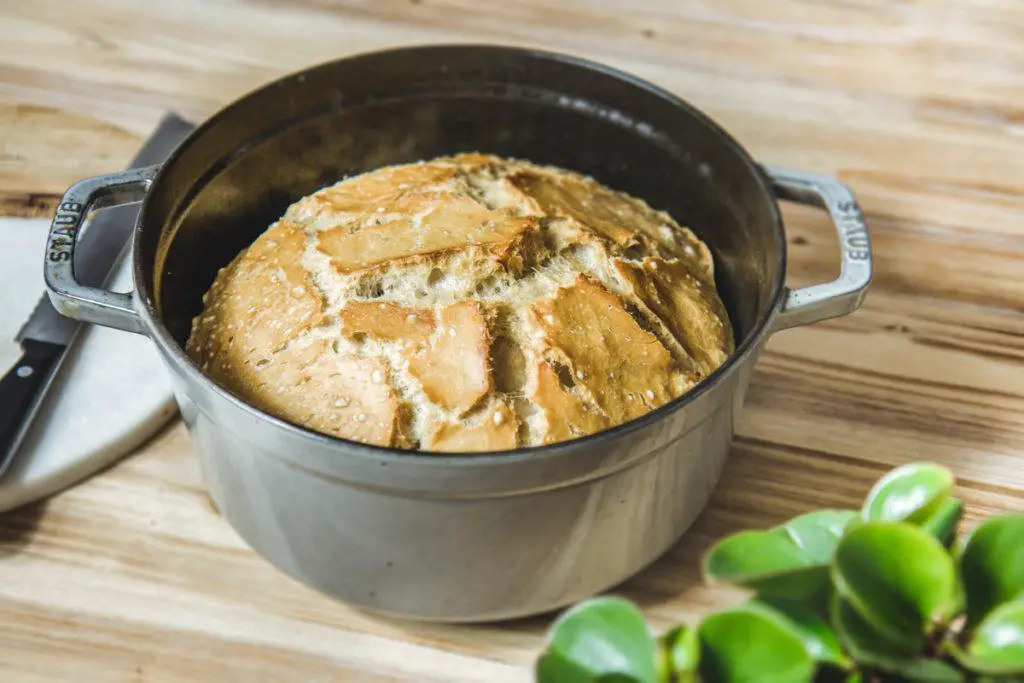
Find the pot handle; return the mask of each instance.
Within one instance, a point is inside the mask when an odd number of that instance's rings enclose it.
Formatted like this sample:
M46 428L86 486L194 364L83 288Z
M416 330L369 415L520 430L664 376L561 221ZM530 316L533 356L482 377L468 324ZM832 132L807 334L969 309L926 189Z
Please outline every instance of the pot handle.
M854 196L847 186L831 177L767 165L762 167L767 174L779 199L821 207L828 211L839 236L841 251L841 275L834 281L788 291L781 311L772 331L778 331L852 313L860 306L872 278L872 254L867 226Z
M144 326L135 308L133 295L82 285L75 279L74 254L82 224L90 212L96 209L140 201L145 196L160 166L153 165L83 180L70 187L63 196L54 216L49 233L44 268L44 278L50 299L57 311L66 316L79 321L98 324L131 332L144 334Z

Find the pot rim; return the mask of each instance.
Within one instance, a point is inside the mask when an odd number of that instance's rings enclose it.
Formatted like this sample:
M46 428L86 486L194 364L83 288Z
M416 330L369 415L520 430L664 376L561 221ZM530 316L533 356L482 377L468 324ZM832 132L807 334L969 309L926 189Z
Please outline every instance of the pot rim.
M365 52L324 62L293 72L250 91L219 110L192 131L161 166L141 203L138 222L133 232L133 275L137 310L144 323L147 334L158 346L174 371L185 374L235 407L264 420L295 436L323 446L343 445L345 455L388 461L408 461L415 458L419 463L454 464L480 464L542 459L581 449L599 441L623 437L652 425L696 401L736 371L757 350L768 335L784 301L787 254L783 222L775 194L760 167L742 145L707 115L675 94L642 78L602 63L574 55L532 48L495 44L467 43L444 43L392 48ZM153 188L159 185L167 171L185 151L217 121L245 106L268 90L285 87L304 80L313 72L380 56L411 52L426 55L453 51L483 51L517 53L522 57L560 63L620 80L656 96L700 121L720 136L723 143L749 167L769 204L779 257L779 267L770 286L770 304L759 316L752 330L721 366L684 394L638 417L602 431L551 444L496 451L480 451L449 453L378 446L313 431L267 413L251 405L208 377L195 365L156 314L155 303L145 276L145 268L141 260L140 237L144 229L143 221Z

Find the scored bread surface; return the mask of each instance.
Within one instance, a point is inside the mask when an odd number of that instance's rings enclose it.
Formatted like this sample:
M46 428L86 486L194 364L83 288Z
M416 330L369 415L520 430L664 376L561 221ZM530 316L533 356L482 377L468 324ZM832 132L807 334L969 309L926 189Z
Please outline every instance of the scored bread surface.
M297 201L279 220L219 272L194 323L186 351L209 376L263 411L315 431L371 444L434 451L492 451L547 444L597 432L639 416L683 394L722 364L733 350L732 328L714 285L712 256L704 243L665 213L576 173L475 153L386 168L347 179Z

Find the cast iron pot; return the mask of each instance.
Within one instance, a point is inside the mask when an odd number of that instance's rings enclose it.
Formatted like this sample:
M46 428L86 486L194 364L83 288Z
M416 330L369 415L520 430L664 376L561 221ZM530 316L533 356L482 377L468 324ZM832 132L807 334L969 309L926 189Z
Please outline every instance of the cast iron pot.
M680 537L705 505L723 469L737 416L758 354L771 332L848 313L857 308L871 278L871 259L866 227L849 189L827 177L757 165L738 144L709 119L676 96L614 69L575 58L530 50L483 46L433 46L377 52L331 62L278 80L228 106L197 129L164 164L85 180L68 189L54 219L45 260L45 278L52 302L63 315L150 336L168 367L181 413L197 446L205 483L221 512L252 547L282 570L328 594L374 611L428 620L479 621L503 619L551 610L609 588L649 564ZM315 433L260 412L207 378L182 350L191 323L216 272L300 197L342 177L385 165L473 149L581 171L669 212L710 244L716 260L717 282L736 331L737 348L730 360L693 391L636 420L601 433L550 446L483 454L437 455L375 447ZM134 294L120 294L75 283L73 236L90 209L142 200L133 242ZM785 288L786 247L778 199L820 206L829 212L841 237L842 273L836 281L794 291Z

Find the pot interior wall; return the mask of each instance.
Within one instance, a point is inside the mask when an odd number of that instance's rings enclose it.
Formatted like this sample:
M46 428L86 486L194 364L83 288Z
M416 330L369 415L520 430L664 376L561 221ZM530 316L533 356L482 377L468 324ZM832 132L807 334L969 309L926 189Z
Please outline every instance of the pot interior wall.
M488 152L576 170L641 198L691 228L712 247L716 260L718 285L737 332L737 344L753 332L776 296L784 248L774 207L748 158L701 116L643 85L566 60L501 48L432 48L374 54L333 63L275 84L244 99L207 123L168 163L143 209L141 243L142 271L136 281L142 300L155 308L174 339L182 345L215 274L300 197L349 175L378 167L464 151Z

